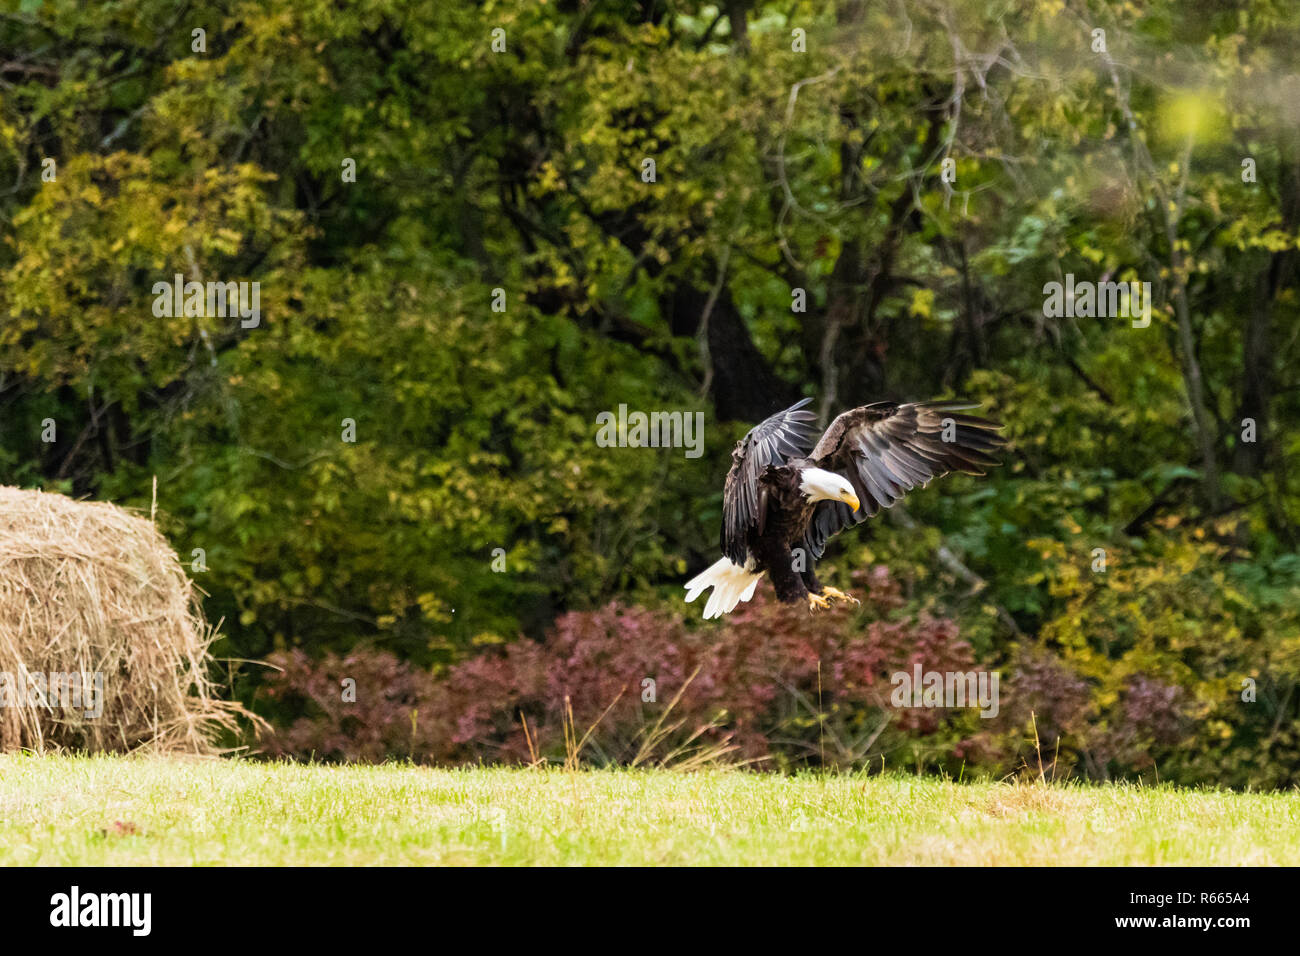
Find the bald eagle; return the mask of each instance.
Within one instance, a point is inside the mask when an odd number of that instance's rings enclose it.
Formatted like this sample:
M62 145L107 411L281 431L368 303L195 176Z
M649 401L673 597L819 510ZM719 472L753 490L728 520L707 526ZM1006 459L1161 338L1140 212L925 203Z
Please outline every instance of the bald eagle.
M878 402L841 413L812 447L814 413L805 409L812 399L805 399L755 426L735 447L725 485L721 547L724 557L685 584L688 603L712 586L703 618L717 618L752 597L763 574L768 573L779 601L789 603L807 602L810 611L830 607L830 600L858 601L853 596L818 582L812 564L823 556L828 538L894 504L909 491L953 470L980 476L983 468L999 464L989 454L1004 444L997 422L960 413L980 406L956 401L902 404Z

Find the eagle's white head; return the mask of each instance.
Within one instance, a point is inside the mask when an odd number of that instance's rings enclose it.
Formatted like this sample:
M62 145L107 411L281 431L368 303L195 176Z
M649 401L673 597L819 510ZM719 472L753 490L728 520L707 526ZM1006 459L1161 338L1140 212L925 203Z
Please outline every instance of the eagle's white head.
M800 473L800 489L810 501L835 500L849 504L855 512L859 510L860 502L850 482L841 475L818 468L805 468Z

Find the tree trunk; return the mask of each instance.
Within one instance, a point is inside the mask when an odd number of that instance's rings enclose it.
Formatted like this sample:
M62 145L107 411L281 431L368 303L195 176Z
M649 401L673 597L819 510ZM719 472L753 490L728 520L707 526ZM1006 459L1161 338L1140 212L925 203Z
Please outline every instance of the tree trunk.
M750 48L747 25L747 12L750 5L749 0L730 0L727 4L727 13L729 21L734 49L740 53L748 53Z

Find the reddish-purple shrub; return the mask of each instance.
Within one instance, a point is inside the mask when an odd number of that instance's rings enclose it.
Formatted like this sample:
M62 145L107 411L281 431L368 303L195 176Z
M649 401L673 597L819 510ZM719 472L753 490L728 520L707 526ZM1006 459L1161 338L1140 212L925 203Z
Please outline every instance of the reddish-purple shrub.
M1155 765L1152 749L1173 747L1186 739L1193 727L1187 710L1185 689L1165 683L1143 674L1134 674L1121 695L1118 721L1106 733L1096 734L1095 752L1108 765L1145 769Z
M716 626L691 627L678 615L618 605L562 615L541 643L523 639L458 663L436 677L418 673L386 654L359 652L314 663L297 651L273 659L280 669L270 688L276 700L303 712L267 744L271 753L372 760L395 755L433 762L528 761L535 755L563 759L568 716L579 739L593 727L582 756L607 763L660 758L686 743L730 745L738 758L770 760L782 765L807 761L852 763L942 729L947 711L891 707L890 675L920 665L925 671L965 671L976 667L973 652L951 620L924 615L914 620L887 619L905 603L897 584L882 567L857 575L866 599L862 608L841 606L810 618L805 607L781 605L760 595ZM356 703L342 703L340 686L346 676L356 680Z
M1186 739L1192 727L1184 689L1139 673L1131 676L1119 696L1118 705L1102 710L1096 704L1093 685L1063 662L1036 650L1022 656L1009 683L1005 709L987 734L960 749L961 754L1026 767L1035 774L1040 760L1062 776L1077 772L1099 780L1153 766L1152 748L1173 748Z
M297 711L302 715L281 723L265 742L265 750L272 755L379 762L390 756L415 756L429 741L418 736L418 712L432 696L434 684L432 676L415 670L392 655L359 648L345 655L332 654L315 661L299 649L273 654L267 662L277 669L263 691L278 708ZM355 681L355 703L345 700L344 679Z
M1123 710L1126 726L1131 728L1134 736L1142 736L1159 745L1174 745L1184 738L1189 729L1185 703L1185 689L1179 686L1167 684L1142 674L1132 676L1123 698Z
M1035 726L1040 744L1050 750L1062 736L1070 736L1077 740L1087 732L1092 714L1091 688L1088 682L1057 659L1043 654L1030 652L1022 657L1010 683L1007 706L1002 709L1003 723L1023 727Z

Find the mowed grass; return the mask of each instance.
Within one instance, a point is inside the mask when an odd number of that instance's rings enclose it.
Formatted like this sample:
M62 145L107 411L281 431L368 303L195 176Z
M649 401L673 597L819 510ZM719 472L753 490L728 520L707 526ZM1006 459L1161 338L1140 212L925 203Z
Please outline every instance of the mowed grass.
M901 775L867 776L814 774L786 777L740 771L699 772L502 769L435 770L405 765L350 767L148 757L46 757L0 755L0 863L7 865L578 865L805 865L1300 864L1300 793L1242 794L1117 785L962 783Z

